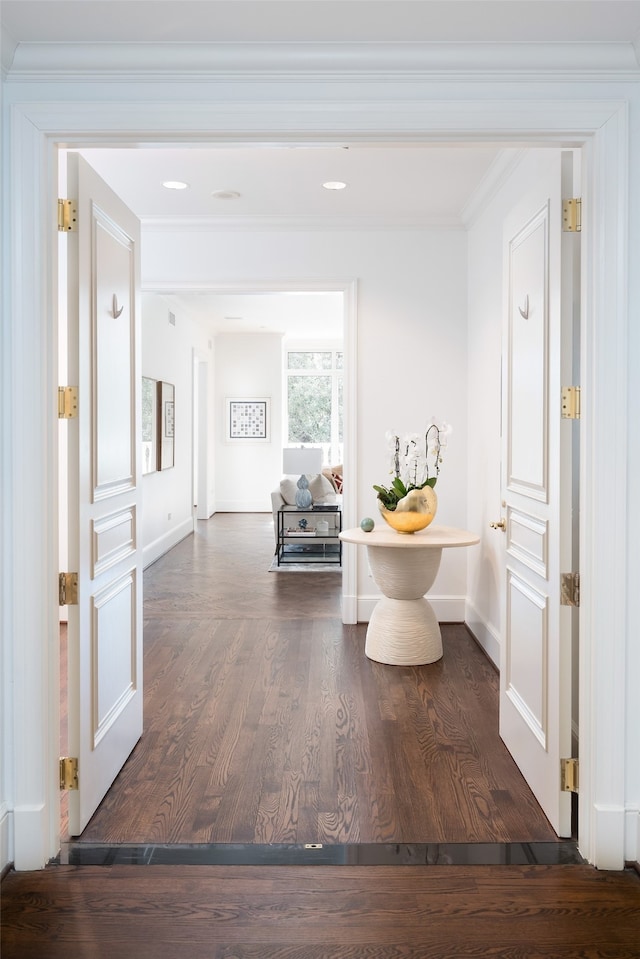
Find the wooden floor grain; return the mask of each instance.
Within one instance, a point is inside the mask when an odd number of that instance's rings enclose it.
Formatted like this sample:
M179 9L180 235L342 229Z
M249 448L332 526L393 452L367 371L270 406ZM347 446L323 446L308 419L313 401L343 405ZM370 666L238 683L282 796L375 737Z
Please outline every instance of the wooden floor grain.
M145 572L145 733L80 840L96 842L195 842L294 843L547 841L557 839L498 735L498 675L462 624L443 627L445 654L441 661L424 667L385 666L368 660L364 654L366 625L344 626L340 616L340 576L334 573L268 573L273 547L272 519L261 514L217 514Z
M445 659L426 668L381 667L364 657L364 627L342 627L339 614L339 578L334 574L268 574L271 526L263 517L216 517L145 574L146 733L87 830L86 837L104 841L365 841L524 841L554 837L497 736L497 676L462 626L444 628ZM581 865L246 866L160 865L54 866L32 873L8 873L0 888L2 959L348 959L638 959L640 955L640 878L630 871L609 873Z
M630 872L604 873L586 866L294 867L157 866L53 867L38 873L11 874L2 882L2 959L241 959L454 959L458 957L492 957L496 959L636 959L640 954L640 878Z

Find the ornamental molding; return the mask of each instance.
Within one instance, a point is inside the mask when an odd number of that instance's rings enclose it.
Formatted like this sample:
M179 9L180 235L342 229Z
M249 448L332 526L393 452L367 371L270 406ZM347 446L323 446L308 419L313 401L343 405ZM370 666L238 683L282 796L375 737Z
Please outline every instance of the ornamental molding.
M548 79L636 79L640 78L639 45L627 42L573 43L514 42L510 43L444 42L357 42L347 43L313 42L135 43L103 42L15 43L8 35L3 37L2 64L7 81L97 81L115 78L128 82L138 80L183 82L214 80L257 80L265 78L287 82L293 78L328 81L398 79L447 77L495 79L507 77L538 80L541 73Z

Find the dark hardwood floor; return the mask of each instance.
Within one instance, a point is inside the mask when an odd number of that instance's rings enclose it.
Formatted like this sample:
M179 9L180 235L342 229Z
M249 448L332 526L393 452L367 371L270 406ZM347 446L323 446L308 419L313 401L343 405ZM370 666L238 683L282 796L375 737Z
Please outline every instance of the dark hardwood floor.
M548 867L473 866L365 867L128 866L104 867L51 867L39 873L10 874L3 882L2 959L243 959L448 959L478 957L497 959L636 959L640 954L640 879L630 872L603 873L581 865Z
M144 736L84 834L78 848L91 849L91 842L277 842L372 843L517 841L556 839L497 736L497 675L462 626L444 627L445 659L428 667L398 669L369 662L363 654L365 626L343 627L339 613L339 575L267 573L272 547L270 516L216 516L145 574L146 727ZM414 860L411 865L287 865L155 864L145 847L144 864L52 865L38 872L9 873L0 885L2 959L285 959L637 959L640 955L640 879L634 872L600 872L586 865L440 865L446 858Z
M268 573L273 547L272 517L261 514L218 514L145 572L145 734L80 839L93 842L213 843L508 842L555 840L553 831L498 736L497 674L462 624L444 627L444 659L425 667L386 666L369 661L364 654L365 625L343 626L340 616L340 576L335 573Z

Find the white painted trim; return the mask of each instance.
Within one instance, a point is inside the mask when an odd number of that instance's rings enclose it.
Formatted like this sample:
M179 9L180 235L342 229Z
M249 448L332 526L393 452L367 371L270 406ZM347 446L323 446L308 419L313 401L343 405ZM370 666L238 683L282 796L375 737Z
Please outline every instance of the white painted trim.
M499 669L500 659L500 635L497 629L483 618L473 603L467 597L464 620L479 646L482 648L495 667Z
M373 41L346 43L302 41L294 44L286 42L206 42L196 43L174 42L123 43L21 42L13 51L7 50L7 77L12 81L75 82L117 79L125 84L140 81L184 81L265 80L294 81L298 79L344 82L356 76L360 82L420 76L447 79L505 79L539 81L542 73L546 80L583 79L637 79L638 63L633 45L625 42L554 42L489 43Z
M354 101L236 102L177 101L41 102L15 104L13 110L24 111L38 133L63 141L69 146L103 146L117 136L119 146L127 145L129 135L136 143L163 144L200 141L205 136L209 145L237 143L247 144L268 142L295 144L341 144L346 135L353 143L389 143L405 138L415 142L429 142L453 139L457 142L511 141L541 143L582 144L619 110L627 107L624 100L589 99L572 101L548 99L495 101L460 100Z
M395 102L381 103L334 102L279 104L189 102L185 104L150 102L23 103L12 106L8 202L12 245L1 266L11 297L5 316L20 317L3 357L3 372L9 372L13 386L3 423L10 429L11 523L3 559L13 562L13 581L2 580L9 636L14 638L12 688L20 691L11 704L14 720L13 765L20 763L20 781L15 783L15 859L18 869L40 868L57 850L59 800L54 775L58 747L57 604L52 573L57 567L57 419L43 408L37 382L49 397L55 396L56 322L49 309L57 300L53 274L57 233L53 232L55 187L55 140L98 145L117 136L122 144L129 130L139 142L193 140L195 130L215 141L250 140L337 142L345 132L360 142L391 142L399 136L425 141L454 136L459 142L494 139L579 144L587 140L586 239L589 283L584 296L586 333L583 344L585 408L583 458L584 516L595 515L597 491L605 487L611 508L606 521L583 529L586 590L581 616L581 684L582 782L580 797L580 850L595 865L621 869L624 859L624 804L625 614L627 603L625 490L627 413L625 371L627 237L626 233L627 135L625 102L554 100ZM611 456L602 458L595 444L601 435L609 435ZM355 513L355 481L346 506L351 523ZM595 642L601 636L613 637L612 643Z
M581 416L580 511L581 576L579 709L580 749L580 787L579 842L583 856L600 868L622 869L624 864L624 831L626 678L627 597L626 582L627 544L627 391L628 135L628 109L622 104L608 119L597 136L587 142L584 152L582 310L581 358L583 407ZM601 490L607 490L607 523L593 522L600 512ZM607 435L608 455L604 458L598 436ZM619 642L601 642L604 636L621 637Z
M0 804L0 871L13 862L13 834L14 834L12 813L9 808L7 803L5 802Z
M272 509L266 507L264 500L255 501L245 500L220 500L215 503L214 513L220 512L229 513L258 513L268 515L272 515Z
M266 293L299 292L342 293L348 298L356 281L351 279L324 277L304 278L276 277L271 276L235 281L211 282L210 280L172 282L162 279L146 279L143 292L165 295L176 294L208 293L221 294ZM345 331L348 326L345 320Z
M343 386L343 427L344 473L349 479L343 497L342 528L348 528L354 525L357 513L358 465L357 429L358 423L357 406L358 392L357 388L358 354L358 311L357 307L358 285L356 279L346 283L343 289L343 307L344 311L343 328L344 379ZM355 549L343 549L343 577L342 584L343 594L342 615L344 624L354 624L357 620L356 604L348 602L347 598L357 593L358 558Z
M146 546L143 551L143 569L145 569L157 560L175 546L194 532L194 520L189 518L171 529Z
M185 233L213 232L274 231L332 231L378 231L394 230L417 231L436 228L441 229L462 230L465 226L461 218L412 215L403 217L365 216L284 216L214 216L209 215L172 217L158 216L148 216L141 219L143 234L150 234L167 231Z
M627 805L625 812L625 859L626 863L635 863L640 865L640 802L633 805Z
M597 858L593 864L602 870L621 870L624 866L625 838L624 834L625 824L625 812L624 805L607 806L596 802L593 807L593 817L592 830ZM580 775L582 778L582 760L580 766Z

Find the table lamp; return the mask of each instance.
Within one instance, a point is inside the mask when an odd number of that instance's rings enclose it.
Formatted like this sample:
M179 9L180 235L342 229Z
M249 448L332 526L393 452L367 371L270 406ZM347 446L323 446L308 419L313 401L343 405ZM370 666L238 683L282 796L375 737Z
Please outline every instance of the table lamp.
M322 470L323 450L318 447L283 448L283 472L287 475L301 474L297 482L296 501L296 506L301 509L309 509L312 505L312 496L308 488L306 474L313 475L319 474Z

